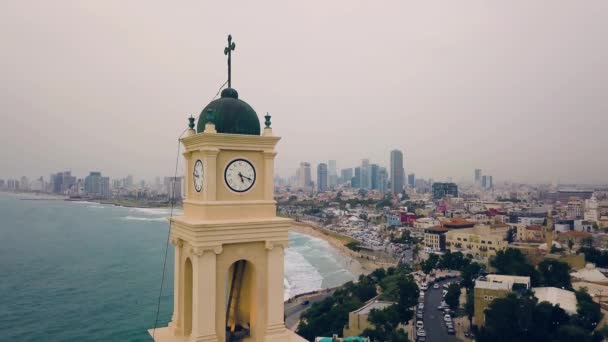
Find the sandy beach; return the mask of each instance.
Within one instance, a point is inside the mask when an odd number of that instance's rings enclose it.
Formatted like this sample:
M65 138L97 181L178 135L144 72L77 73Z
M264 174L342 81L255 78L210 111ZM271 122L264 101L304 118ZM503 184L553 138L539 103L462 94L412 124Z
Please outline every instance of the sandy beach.
M379 268L384 266L381 264L362 256L361 254L352 250L344 245L352 240L348 237L338 235L325 230L311 223L303 222L293 222L291 229L291 231L316 237L325 240L342 254L351 260L348 265L350 271L354 274L368 274Z

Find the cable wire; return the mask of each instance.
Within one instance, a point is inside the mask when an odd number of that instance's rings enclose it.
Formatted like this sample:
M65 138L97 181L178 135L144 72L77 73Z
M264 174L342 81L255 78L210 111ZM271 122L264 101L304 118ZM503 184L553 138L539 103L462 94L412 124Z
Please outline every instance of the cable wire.
M155 333L157 328L159 316L160 306L162 296L162 292L163 288L166 269L168 250L172 225L172 220L174 208L175 200L175 191L177 172L179 163L179 159L181 144L180 140L183 135L188 129L185 129L178 138L177 146L177 150L174 175L172 182L172 186L170 200L171 203L169 221L169 227L168 231L165 245L165 249L160 287L157 305L155 321L152 336L154 342L155 340Z

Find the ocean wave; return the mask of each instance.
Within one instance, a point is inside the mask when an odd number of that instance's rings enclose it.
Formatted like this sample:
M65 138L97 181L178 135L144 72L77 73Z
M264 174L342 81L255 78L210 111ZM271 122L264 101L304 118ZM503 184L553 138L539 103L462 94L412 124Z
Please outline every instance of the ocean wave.
M322 289L323 277L319 272L304 256L294 249L288 248L285 253L285 268L284 291L284 300L299 294Z
M100 205L89 205L86 207L91 208L95 208L100 209L105 208L104 206Z
M131 212L148 215L164 215L166 216L170 214L170 209L164 208L130 208L129 211ZM174 210L174 214L175 214L177 210Z
M164 217L160 217L154 218L144 217L126 216L127 217L122 217L122 219L127 220L149 221L155 221L166 222L168 218Z

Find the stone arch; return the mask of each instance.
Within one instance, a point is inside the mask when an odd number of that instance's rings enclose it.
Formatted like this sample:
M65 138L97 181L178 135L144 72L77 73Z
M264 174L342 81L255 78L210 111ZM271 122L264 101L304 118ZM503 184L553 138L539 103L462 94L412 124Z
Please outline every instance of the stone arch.
M244 259L239 259L231 263L226 273L225 280L226 287L225 310L226 341L239 341L242 337L250 335L255 318L256 282L256 278L254 262Z

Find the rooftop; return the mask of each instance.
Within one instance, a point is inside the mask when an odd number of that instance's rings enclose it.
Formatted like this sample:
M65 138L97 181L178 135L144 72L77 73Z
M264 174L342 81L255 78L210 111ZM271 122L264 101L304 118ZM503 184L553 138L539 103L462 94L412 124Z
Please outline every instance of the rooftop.
M475 288L491 289L502 290L511 290L514 284L522 284L529 288L531 287L530 277L520 276L503 275L493 274L486 275L488 276L478 278L475 282Z
M536 298L541 302L545 301L550 303L554 305L559 305L563 309L570 315L577 313L577 302L576 297L574 292L554 287L539 287L532 289Z

